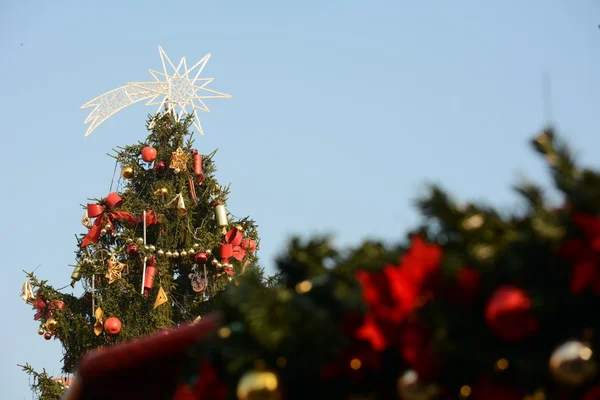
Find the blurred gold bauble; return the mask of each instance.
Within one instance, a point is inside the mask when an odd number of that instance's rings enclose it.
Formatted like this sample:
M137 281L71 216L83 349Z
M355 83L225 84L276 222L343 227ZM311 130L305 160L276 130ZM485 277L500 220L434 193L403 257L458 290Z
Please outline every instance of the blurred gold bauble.
M179 257L179 253L176 251L172 253L172 257L174 258L178 258Z
M205 252L207 255L211 255L212 253L213 252L209 249L205 250Z
M219 184L214 184L211 189L211 194L214 196L218 195L221 191L221 188Z
M425 384L419 381L417 373L412 370L408 370L398 379L397 386L398 393L403 400L432 400L438 397L439 390L435 384Z
M592 358L593 353L591 348L587 345L578 341L572 340L564 343L555 349L550 358L549 363L549 369L555 379L560 383L577 386L582 384L595 376L597 371L597 363Z
M187 256L187 252L184 250L183 249L180 253L181 257L185 257Z
M132 167L125 167L124 169L123 167L121 174L123 178L127 179L131 179L133 176L134 172Z
M163 256L165 254L163 250L161 249L160 248L157 252L158 257L159 256Z
M277 400L281 399L281 394L279 390L279 383L277 375L274 372L251 370L243 374L238 383L237 390L237 398L240 400Z
M107 233L107 230L105 229L101 229L101 234L103 234L103 235Z
M144 243L144 239L140 237L141 238L137 238L136 240L137 244L141 245L142 244Z
M52 332L52 331L56 330L56 329L58 325L57 321L53 318L49 318L46 323L45 325L47 330Z
M155 190L154 194L157 196L162 196L164 197L168 195L169 193L168 189L165 187L163 187L156 190Z
M38 334L41 335L42 335L46 332L45 331L44 329L40 327L38 330Z
M215 266L219 263L217 259L214 259L211 261L212 265L216 265Z
M168 258L172 257L172 255L173 255L171 251L168 251L165 253Z

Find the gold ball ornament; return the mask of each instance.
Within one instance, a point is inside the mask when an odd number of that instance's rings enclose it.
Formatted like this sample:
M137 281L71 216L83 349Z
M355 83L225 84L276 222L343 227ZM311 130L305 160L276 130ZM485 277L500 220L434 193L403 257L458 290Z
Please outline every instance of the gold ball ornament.
M196 251L196 250L192 248L188 250L188 254L190 255L194 255Z
M38 330L38 335L42 335L46 332L45 331L44 329L40 327Z
M176 251L172 253L172 257L174 258L178 258L179 257L179 253Z
M199 248L199 244L198 243L194 243L192 247L196 250Z
M144 243L144 239L140 237L136 239L137 244L141 245L142 244Z
M214 196L218 195L221 191L221 186L218 184L214 184L211 189L211 194Z
M122 169L121 173L122 177L126 179L130 179L133 177L134 173L134 171L132 167L126 167Z
M561 383L574 386L578 386L591 379L596 375L597 369L597 362L592 359L593 353L592 349L587 345L579 341L573 340L564 343L555 349L552 354L549 361L549 368L551 373L556 380Z
M149 251L154 252L156 249L157 248L153 245L151 245L148 247Z
M413 370L409 370L400 376L397 382L397 391L401 398L405 400L432 400L437 398L439 393L439 388L434 384L425 384L419 381L417 373Z
M214 259L211 261L212 265L216 266L219 262L217 259Z
M164 256L165 252L161 249L160 248L157 252L157 255L160 256Z
M132 244L133 243L133 239L129 238L126 240L127 245L128 244Z
M240 400L281 400L281 393L279 389L279 381L277 376L275 373L268 371L262 371L252 370L243 374L238 383L237 390L237 398Z
M212 253L213 252L209 249L208 249L204 251L206 252L205 253L210 256Z
M104 228L108 231L108 230L112 229L112 225L109 223L107 224L106 224Z
M173 255L174 254L170 251L168 251L164 254L166 254L167 258L171 258Z
M57 321L53 318L49 318L46 322L45 326L48 331L54 331L57 329L58 325Z
M107 230L103 228L102 230L101 228L101 234L103 234L103 235L107 233Z
M241 232L244 232L244 229L242 225L241 224L237 224L236 226L235 224L235 229Z
M187 256L187 252L184 250L183 249L180 253L181 257L185 257Z

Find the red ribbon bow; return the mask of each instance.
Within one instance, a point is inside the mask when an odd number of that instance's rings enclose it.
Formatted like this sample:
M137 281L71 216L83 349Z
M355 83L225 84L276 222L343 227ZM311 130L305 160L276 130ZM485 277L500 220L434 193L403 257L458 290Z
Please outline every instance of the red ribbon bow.
M62 310L65 305L63 301L59 300L52 300L48 304L44 301L42 297L38 297L33 307L39 311L34 315L34 320L39 320L43 315L47 319L51 317L56 310Z
M230 257L233 257L239 261L242 261L247 251L254 252L256 248L256 242L251 239L243 239L242 232L235 228L231 228L225 235L225 243L220 246L221 263L228 263Z
M81 248L93 243L97 243L101 234L101 230L108 224L112 227L106 231L112 231L114 223L114 221L120 221L126 223L131 227L135 226L137 223L137 219L133 214L123 211L113 210L110 208L119 208L123 201L115 202L111 201L110 204L107 200L106 208L99 204L88 204L88 216L92 218L96 217L92 227L82 242ZM108 196L114 196L119 197L114 193L112 193Z

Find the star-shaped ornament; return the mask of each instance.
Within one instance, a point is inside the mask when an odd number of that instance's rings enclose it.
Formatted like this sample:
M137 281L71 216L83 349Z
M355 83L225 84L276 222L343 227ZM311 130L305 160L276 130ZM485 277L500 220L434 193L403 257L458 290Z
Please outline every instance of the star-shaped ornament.
M178 173L182 171L187 170L187 163L189 159L189 155L186 153L180 147L174 152L172 152L172 156L169 167L174 170L175 173Z
M108 278L110 284L122 278L122 272L126 265L125 263L119 262L116 258L114 253L107 262L108 266L108 269L106 274L106 278Z
M201 73L212 54L207 54L189 69L185 57L183 57L176 68L160 45L159 51L164 72L149 70L157 82L130 82L123 86L103 94L90 101L80 108L95 107L84 122L91 123L85 136L87 136L102 123L116 113L126 107L137 102L150 99L146 105L159 105L159 110L172 111L177 121L181 120L183 116L189 113L194 115L194 123L200 134L204 135L197 111L211 112L203 100L215 98L231 98L230 95L206 88L215 78L200 78Z

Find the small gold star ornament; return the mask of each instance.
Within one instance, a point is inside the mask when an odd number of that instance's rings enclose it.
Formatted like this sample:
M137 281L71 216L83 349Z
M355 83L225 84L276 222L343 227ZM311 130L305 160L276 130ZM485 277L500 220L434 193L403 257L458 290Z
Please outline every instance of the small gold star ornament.
M109 284L111 284L117 280L122 278L122 271L127 264L120 262L116 259L114 253L108 261L107 260L108 266L108 270L105 277L109 279Z
M182 171L187 170L187 163L189 159L189 155L186 153L180 147L174 152L172 152L172 156L170 164L170 168L174 170L175 173L178 173Z

